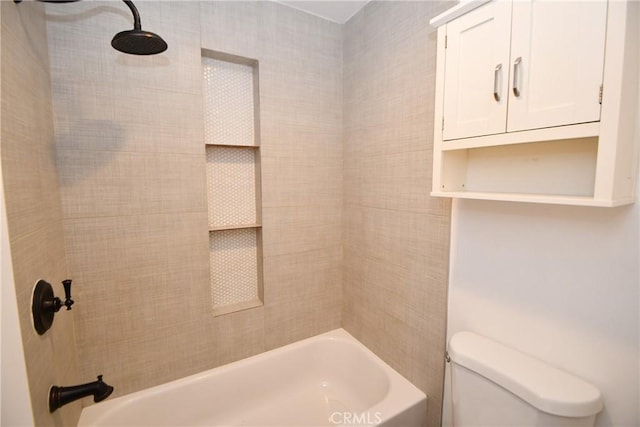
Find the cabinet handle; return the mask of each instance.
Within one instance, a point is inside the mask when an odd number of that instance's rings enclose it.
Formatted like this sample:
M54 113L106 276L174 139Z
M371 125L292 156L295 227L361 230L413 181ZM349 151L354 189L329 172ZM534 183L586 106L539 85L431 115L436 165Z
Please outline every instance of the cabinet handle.
M519 73L520 65L522 61L522 57L518 57L514 62L513 86L513 92L516 97L519 97L521 93L519 87L518 88L519 80Z
M494 81L493 96L496 102L499 102L501 98L499 93L499 89L498 85L499 77L502 68L502 64L498 64L495 68L494 73Z

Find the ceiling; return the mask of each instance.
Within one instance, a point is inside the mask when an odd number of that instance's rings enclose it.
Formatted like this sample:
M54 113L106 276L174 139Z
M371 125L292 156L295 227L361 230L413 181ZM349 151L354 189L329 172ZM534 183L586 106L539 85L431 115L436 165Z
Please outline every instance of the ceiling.
M293 1L275 0L280 3L328 20L342 24L346 22L370 1L368 0L350 1L334 1L330 0L320 1Z

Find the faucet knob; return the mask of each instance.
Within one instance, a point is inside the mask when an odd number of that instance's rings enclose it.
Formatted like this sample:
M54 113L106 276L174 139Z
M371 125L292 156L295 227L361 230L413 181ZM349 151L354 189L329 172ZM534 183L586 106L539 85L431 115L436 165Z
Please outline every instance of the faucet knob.
M44 334L52 325L55 313L59 311L62 306L66 306L68 311L75 302L71 298L71 280L67 279L62 282L65 290L65 299L64 303L59 297L54 296L53 289L49 283L43 280L39 280L35 285L32 296L32 305L31 309L34 328L39 335Z
M72 281L71 279L67 279L62 281L65 293L65 300L64 304L67 308L67 311L71 310L71 306L75 303L73 299L71 299L71 287Z

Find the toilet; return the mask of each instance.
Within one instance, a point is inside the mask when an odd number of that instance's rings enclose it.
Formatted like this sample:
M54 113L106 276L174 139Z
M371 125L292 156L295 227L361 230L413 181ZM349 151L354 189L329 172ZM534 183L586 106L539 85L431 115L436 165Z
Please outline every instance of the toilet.
M597 413L603 409L601 393L596 387L577 377L547 364L537 359L472 332L458 332L450 339L448 352L451 364L451 393L453 425L457 427L480 426L539 427L593 427Z

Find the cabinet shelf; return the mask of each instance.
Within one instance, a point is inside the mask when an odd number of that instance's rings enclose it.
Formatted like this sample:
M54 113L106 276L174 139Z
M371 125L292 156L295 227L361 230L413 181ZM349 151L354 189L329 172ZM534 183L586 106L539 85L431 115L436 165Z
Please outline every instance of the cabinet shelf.
M544 195L533 195L517 193L474 192L460 191L442 192L444 191L434 191L430 194L435 197L444 197L466 199L519 202L582 206L603 207L612 207L621 206L632 203L634 200L629 198L616 200L600 200L587 196Z
M575 139L593 137L599 136L600 122L598 122L570 125L548 128L506 133L454 140L442 141L441 151L445 151L496 146L548 141L568 139Z

